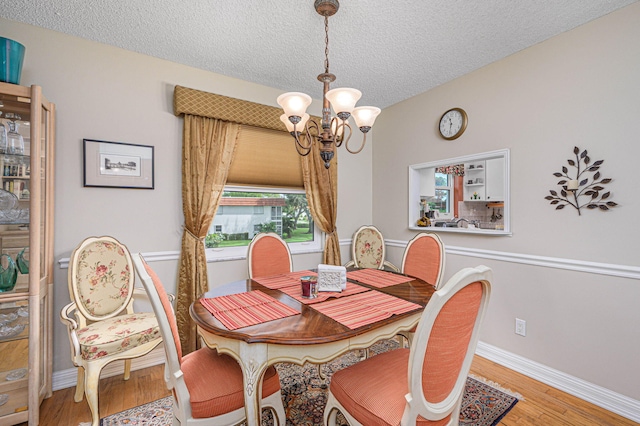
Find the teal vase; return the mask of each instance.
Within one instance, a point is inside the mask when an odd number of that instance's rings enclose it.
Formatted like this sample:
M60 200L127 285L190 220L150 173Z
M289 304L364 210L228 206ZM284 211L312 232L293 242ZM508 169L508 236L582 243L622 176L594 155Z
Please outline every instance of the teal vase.
M25 248L17 255L16 260L17 267L20 273L24 274L28 274L29 272L29 260L25 259L24 255L26 248Z
M16 284L17 279L18 271L16 264L10 256L6 254L2 254L0 257L0 292L7 292L13 290ZM2 258L6 258L7 260L7 267L5 268L2 264Z
M0 81L19 85L20 81L25 51L25 46L11 39L0 37Z

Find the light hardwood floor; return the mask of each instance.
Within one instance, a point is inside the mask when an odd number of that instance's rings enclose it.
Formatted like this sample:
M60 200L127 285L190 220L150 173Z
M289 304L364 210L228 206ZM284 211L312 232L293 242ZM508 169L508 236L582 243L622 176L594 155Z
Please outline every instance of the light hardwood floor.
M506 388L518 393L524 397L499 423L506 426L519 425L551 426L560 425L575 426L596 425L627 426L639 424L579 399L480 357L476 356L472 365L471 373L495 382ZM123 381L121 375L100 380L100 416L105 416L155 400L169 394L164 383L162 365L131 372L130 381ZM63 425L76 426L81 422L90 421L91 417L86 401L75 403L73 399L75 387L55 391L53 396L43 402L40 412L40 426L54 426Z

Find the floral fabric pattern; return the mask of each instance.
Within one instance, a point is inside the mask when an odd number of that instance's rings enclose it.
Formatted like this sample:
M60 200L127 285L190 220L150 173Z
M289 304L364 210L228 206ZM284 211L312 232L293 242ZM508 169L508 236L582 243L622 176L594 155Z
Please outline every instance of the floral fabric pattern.
M383 250L382 239L378 232L372 229L363 229L358 234L354 242L356 249L356 259L354 259L357 267L364 268L374 268L378 269L383 261Z
M79 341L82 359L91 360L113 355L161 338L157 321L154 313L137 313L124 315L93 323L77 331L77 336Z
M465 175L465 171L464 164L457 164L459 165L454 165L444 166L436 168L436 173L450 174L456 176L463 176Z
M130 267L130 263L123 247L114 243L103 241L97 241L85 247L79 255L75 277L78 288L79 303L94 317L108 315L125 305L130 301L133 284L133 278Z

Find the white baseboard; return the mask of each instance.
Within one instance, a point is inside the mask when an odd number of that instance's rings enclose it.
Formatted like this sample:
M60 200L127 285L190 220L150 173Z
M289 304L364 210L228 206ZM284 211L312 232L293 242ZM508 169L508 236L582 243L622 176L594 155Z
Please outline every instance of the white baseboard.
M165 363L165 355L163 346L161 344L146 355L138 358L132 359L131 371L137 370ZM77 378L77 370L75 367L65 370L54 372L52 376L52 387L54 391L76 386ZM111 377L117 375L122 375L124 372L124 361L114 361L106 366L101 373L100 378Z
M640 401L628 397L546 366L485 343L479 341L475 355L480 356L560 390L636 422L640 422Z

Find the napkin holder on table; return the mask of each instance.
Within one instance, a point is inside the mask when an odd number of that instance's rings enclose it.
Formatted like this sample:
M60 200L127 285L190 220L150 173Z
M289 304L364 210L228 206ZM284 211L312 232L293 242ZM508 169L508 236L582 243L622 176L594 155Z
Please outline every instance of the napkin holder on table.
M346 288L346 268L343 266L338 266L323 264L318 264L318 277L317 281L318 285L318 292L340 292Z

